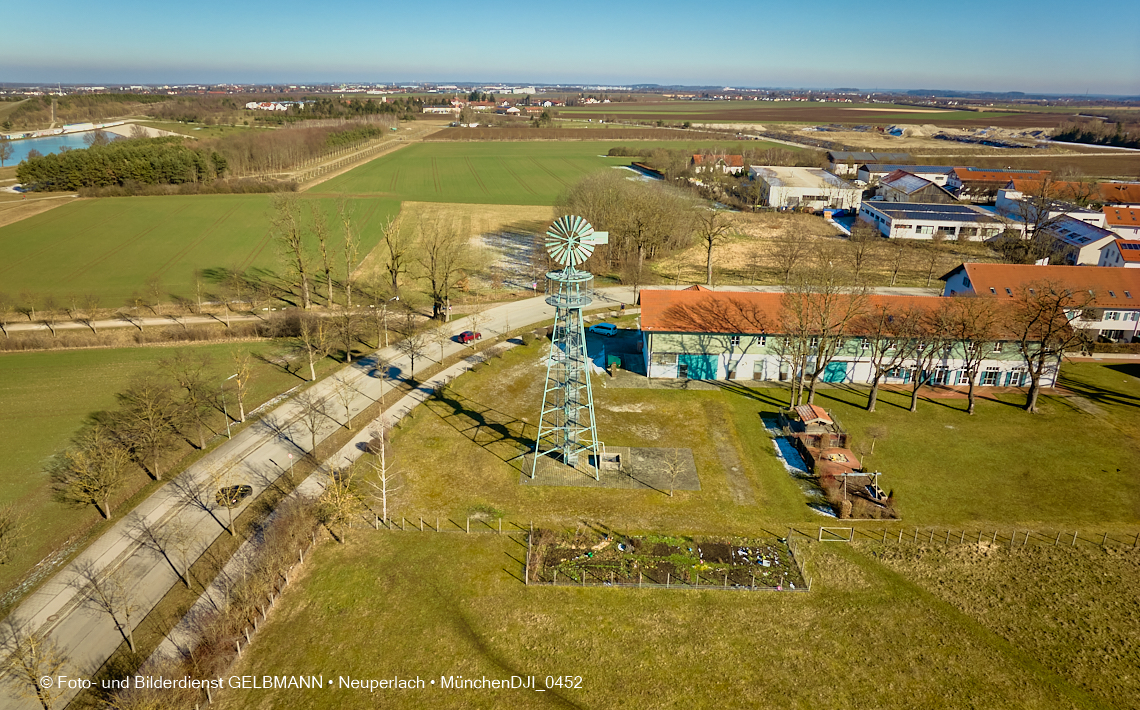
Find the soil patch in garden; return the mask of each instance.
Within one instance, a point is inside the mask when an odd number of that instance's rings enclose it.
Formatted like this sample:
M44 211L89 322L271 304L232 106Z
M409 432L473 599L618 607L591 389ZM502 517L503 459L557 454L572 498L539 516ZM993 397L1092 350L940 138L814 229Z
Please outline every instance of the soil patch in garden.
M802 590L806 588L801 566L785 539L717 539L656 535L632 536L582 525L577 530L560 532L542 529L534 531L531 547L530 584L638 585L645 586L710 587L752 589Z

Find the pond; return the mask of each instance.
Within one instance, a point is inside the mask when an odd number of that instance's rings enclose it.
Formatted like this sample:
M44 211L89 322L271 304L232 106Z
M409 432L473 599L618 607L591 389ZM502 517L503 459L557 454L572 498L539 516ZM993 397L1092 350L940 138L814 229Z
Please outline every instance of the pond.
M85 137L92 132L88 131L61 135L26 139L14 140L10 142L13 152L12 157L5 161L5 166L16 165L27 157L29 151L36 150L42 154L57 153L63 148L72 149L86 149ZM105 131L109 139L117 139L121 137Z

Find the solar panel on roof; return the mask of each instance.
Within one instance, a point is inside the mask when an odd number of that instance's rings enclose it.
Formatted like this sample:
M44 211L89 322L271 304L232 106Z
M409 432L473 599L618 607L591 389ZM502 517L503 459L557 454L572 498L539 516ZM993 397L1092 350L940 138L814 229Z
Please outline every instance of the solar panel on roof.
M1136 250L1140 250L1140 244L1121 244L1121 248L1125 249Z

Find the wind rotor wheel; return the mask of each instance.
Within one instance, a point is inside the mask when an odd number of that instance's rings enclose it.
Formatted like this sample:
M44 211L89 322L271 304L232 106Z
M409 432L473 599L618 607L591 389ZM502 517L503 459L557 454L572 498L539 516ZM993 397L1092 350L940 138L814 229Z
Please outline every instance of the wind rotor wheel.
M594 229L586 220L579 216L563 216L554 222L547 232L546 246L549 254L556 262L564 266L575 266L587 260L594 251L594 244L591 238L594 233Z

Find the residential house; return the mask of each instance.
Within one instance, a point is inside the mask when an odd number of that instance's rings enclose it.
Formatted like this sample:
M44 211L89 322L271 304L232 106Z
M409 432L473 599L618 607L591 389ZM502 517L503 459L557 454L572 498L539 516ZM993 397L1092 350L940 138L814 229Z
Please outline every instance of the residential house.
M859 218L873 225L887 238L900 238L933 240L937 238L945 240L962 239L969 241L984 241L1002 234L1008 226L981 207L956 203L946 204L897 203L881 201L862 202L859 208Z
M1052 191L1046 190L1050 194L1042 194L1041 181L1014 180L1006 187L998 190L995 200L995 212L1004 218L1024 225L1024 230L1031 233L1035 227L1045 225L1063 216L1068 216L1098 227L1105 227L1105 216L1103 212L1085 207L1071 201L1052 197Z
M1106 245L1102 250L1097 266L1108 267L1140 268L1140 240L1132 240L1118 239Z
M897 170L902 170L944 187L948 181L950 173L955 169L951 166L911 165L884 164L866 164L860 165L856 174L857 179L870 184L878 181L887 175Z
M737 175L744 171L744 161L742 155L710 155L694 154L691 159L690 166L694 173L699 173L707 170L718 170L723 173Z
M830 151L826 154L828 161L828 170L835 174L845 176L854 176L860 165L871 163L887 163L904 164L910 161L910 155L905 153L881 153L857 151Z
M900 169L892 172L881 179L876 190L876 196L882 200L888 202L932 204L947 204L956 202L955 197L943 187L923 178Z
M946 186L961 200L977 203L993 203L999 190L1005 188L1013 179L1042 180L1052 173L1047 170L1026 170L992 169L968 167L955 167L948 177Z
M781 331L783 294L771 292L726 292L694 287L682 290L641 289L641 327L648 377L711 380L750 380L785 381L795 377L784 351L787 335ZM868 334L853 322L849 334L820 378L827 383L869 383L874 372ZM1026 386L1029 382L1025 364L1010 338L991 344L979 369L977 384L984 386ZM964 372L965 349L974 345L958 341L942 348L928 370L920 376L936 384L969 384ZM937 309L944 300L934 296L895 296L875 295L868 297L867 309L885 308L901 312L908 309ZM884 384L909 384L916 375L917 362L909 358L887 373ZM1052 386L1057 373L1052 369L1043 379L1042 386ZM809 356L808 368L815 366Z
M1064 263L1071 265L1081 265L1094 266L1100 262L1102 249L1117 238L1113 232L1067 215L1063 215L1039 228L1041 234L1054 240L1054 253L1063 255Z
M1119 236L1128 239L1140 239L1140 208L1111 205L1107 205L1102 209L1105 217L1105 226Z
M1140 269L1118 268L1103 268L1098 266L1022 265L987 263L964 263L942 277L945 282L944 295L975 295L1012 300L1022 287L1029 287L1035 282L1048 281L1059 282L1076 291L1087 291L1092 299L1089 307L1071 317L1072 325L1113 341L1131 341L1140 331Z
M853 209L860 203L862 190L831 173L818 168L771 166L750 166L749 178L760 183L761 200L767 206L777 208L793 208L798 207L819 210L831 208L838 209Z

